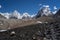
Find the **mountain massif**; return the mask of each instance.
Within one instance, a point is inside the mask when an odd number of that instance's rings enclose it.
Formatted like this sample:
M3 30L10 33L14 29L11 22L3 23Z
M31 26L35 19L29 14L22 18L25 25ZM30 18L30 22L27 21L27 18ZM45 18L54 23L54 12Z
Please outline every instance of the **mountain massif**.
M24 14L22 18L24 19L16 19L20 17L18 17L14 14L11 14L14 16L10 16L10 19L5 19L6 16L4 17L0 15L1 16L0 21L0 40L60 40L60 10L58 10L56 14L52 14L52 13L49 9L49 7L42 7L44 8L40 10L34 18L30 18L30 15L29 17L27 13ZM16 11L15 10L15 12L16 12ZM18 14L17 13L17 15L18 15ZM27 19L27 17L28 17L28 18Z

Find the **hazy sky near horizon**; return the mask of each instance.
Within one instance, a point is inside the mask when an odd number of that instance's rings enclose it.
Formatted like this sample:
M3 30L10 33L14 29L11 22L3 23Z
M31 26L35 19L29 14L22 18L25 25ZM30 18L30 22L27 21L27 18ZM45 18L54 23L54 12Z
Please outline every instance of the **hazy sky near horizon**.
M59 10L60 6L60 0L0 0L0 12L14 12L12 11L16 10L21 13L27 12L28 13L33 14L37 13L41 6L44 5L49 5L52 11L53 9L54 11L54 6L56 6Z

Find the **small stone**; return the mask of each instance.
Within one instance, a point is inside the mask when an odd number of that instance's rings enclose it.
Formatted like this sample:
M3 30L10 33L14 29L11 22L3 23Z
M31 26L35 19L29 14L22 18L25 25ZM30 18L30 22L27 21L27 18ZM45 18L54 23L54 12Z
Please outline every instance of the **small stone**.
M36 39L34 36L33 39Z
M15 31L12 31L11 34L15 34Z
M44 22L47 23L49 22Z
M0 23L0 25L3 25L3 23Z
M15 31L12 31L10 35L13 36L16 34Z

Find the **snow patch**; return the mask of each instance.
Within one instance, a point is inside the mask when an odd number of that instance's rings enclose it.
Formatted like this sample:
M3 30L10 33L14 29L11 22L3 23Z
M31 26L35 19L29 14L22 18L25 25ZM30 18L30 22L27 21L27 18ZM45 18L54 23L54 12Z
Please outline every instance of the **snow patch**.
M30 13L25 12L24 14L23 12L22 19L30 19L31 17L32 16L28 14Z
M22 16L29 17L27 16L31 17L30 16L26 11L25 14L24 12Z
M8 30L0 30L0 32L3 32Z
M2 8L2 5L0 5L0 8Z
M37 23L43 23L41 21L37 21Z
M56 8L58 7L54 6L54 10L58 9Z

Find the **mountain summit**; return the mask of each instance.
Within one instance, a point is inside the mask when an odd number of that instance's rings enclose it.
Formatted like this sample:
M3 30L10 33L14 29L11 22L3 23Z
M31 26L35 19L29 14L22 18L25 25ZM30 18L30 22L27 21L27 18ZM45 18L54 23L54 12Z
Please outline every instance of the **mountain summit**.
M51 11L50 10L49 6L43 6L38 12L37 17L36 15L37 18L43 16L52 16L53 15Z
M20 19L20 13L16 10L11 14L10 19L12 18L15 19L13 18Z

